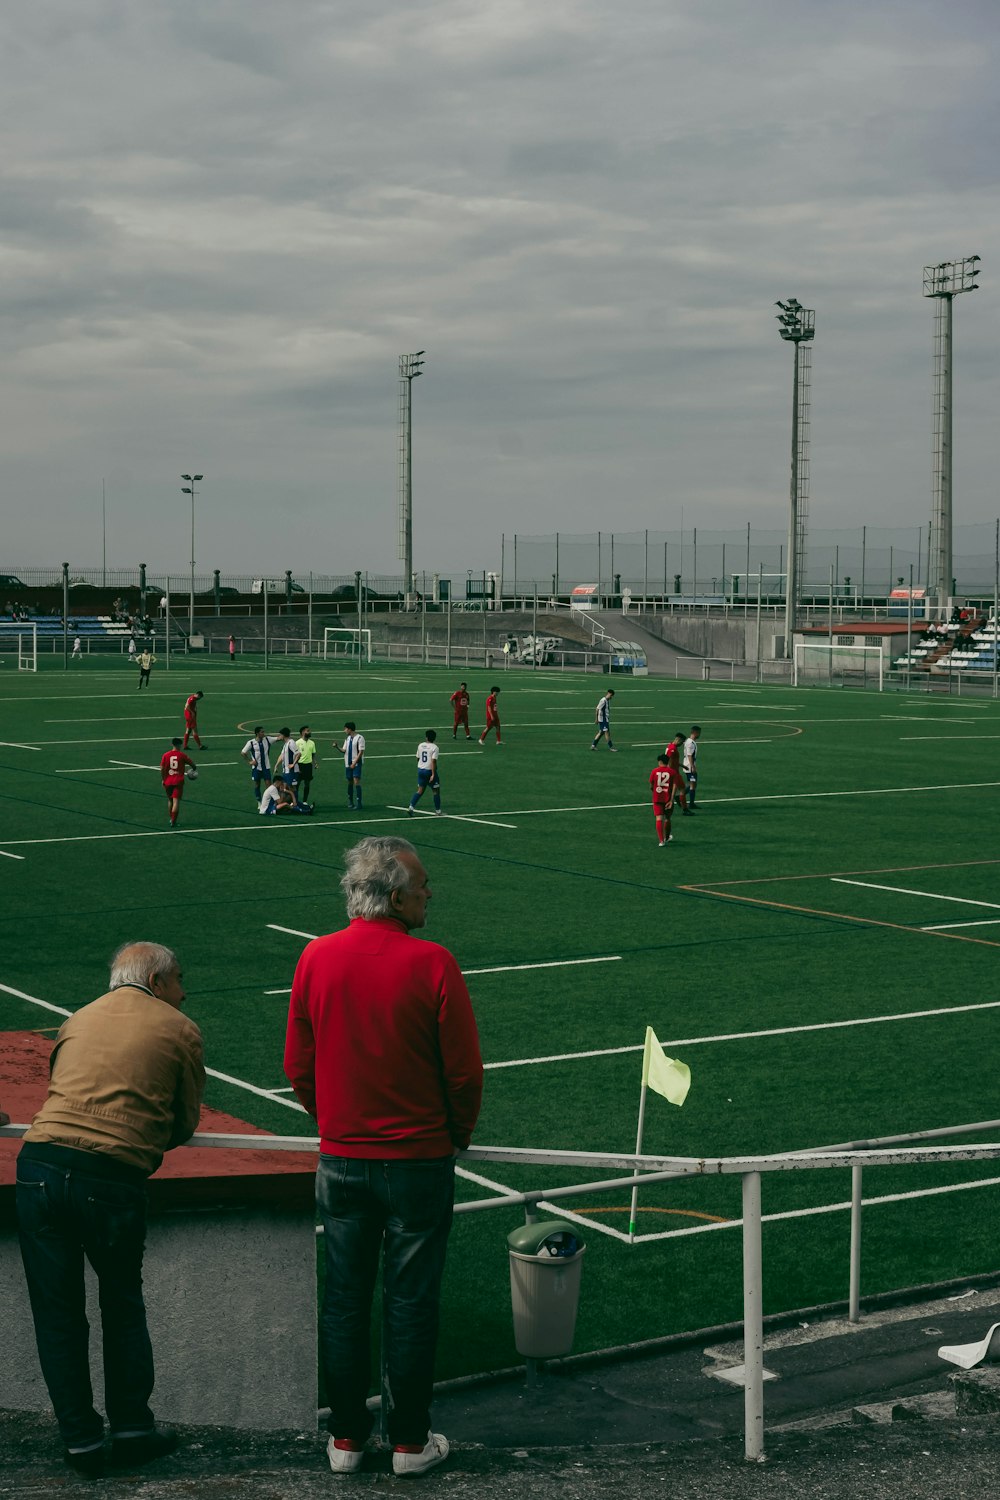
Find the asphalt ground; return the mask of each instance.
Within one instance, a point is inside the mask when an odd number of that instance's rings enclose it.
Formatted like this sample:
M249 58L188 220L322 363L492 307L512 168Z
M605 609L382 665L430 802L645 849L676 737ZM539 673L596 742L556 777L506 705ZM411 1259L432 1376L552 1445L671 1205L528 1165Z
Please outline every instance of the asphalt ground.
M48 1415L0 1412L0 1496L14 1500L92 1495L245 1500L312 1500L338 1485L363 1489L418 1485L428 1492L492 1500L556 1493L571 1500L614 1492L622 1500L668 1486L693 1500L737 1500L806 1494L817 1497L985 1497L997 1492L1000 1473L1000 1366L991 1366L969 1398L963 1383L955 1408L954 1367L938 1358L939 1345L975 1341L1000 1317L1000 1277L920 1302L872 1309L858 1326L824 1313L772 1325L765 1339L765 1367L775 1378L765 1382L765 1461L751 1464L743 1457L743 1390L718 1376L742 1358L731 1330L683 1339L623 1357L571 1360L549 1367L534 1386L522 1376L442 1387L435 1400L434 1423L453 1443L448 1462L423 1478L395 1479L389 1453L375 1445L357 1476L332 1476L325 1458L325 1433L275 1434L184 1428L179 1451L135 1473L115 1471L100 1481L83 1480L64 1466L54 1424Z

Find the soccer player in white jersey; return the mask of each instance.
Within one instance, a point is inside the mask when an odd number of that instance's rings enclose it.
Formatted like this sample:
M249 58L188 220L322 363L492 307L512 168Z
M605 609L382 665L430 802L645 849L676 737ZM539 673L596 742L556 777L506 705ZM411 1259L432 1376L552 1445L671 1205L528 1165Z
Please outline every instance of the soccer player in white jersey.
M431 788L436 816L442 816L438 765L439 749L436 743L436 731L429 729L425 732L425 738L417 747L417 788L409 804L408 815L412 817L419 802L428 786Z
M352 721L346 721L344 726L346 733L344 744L338 748L343 751L348 804L350 808L362 809L363 801L362 779L363 771L363 761L366 745L364 736L358 733L356 723Z
M255 726L253 737L247 741L240 753L251 767L251 775L256 801L260 804L262 791L271 785L271 769L269 755L272 741L264 732L263 726Z
M298 779L297 767L300 755L290 729L286 726L280 729L281 742L276 773L281 775L286 785L294 792Z
M698 742L702 727L694 724L683 744L683 757L682 764L687 783L687 806L684 814L696 812L695 804L698 775L697 764Z
M610 723L610 701L614 696L613 688L608 688L596 705L595 716L597 731L591 746L591 750L596 750L602 737L606 738L609 751L615 751L611 736Z

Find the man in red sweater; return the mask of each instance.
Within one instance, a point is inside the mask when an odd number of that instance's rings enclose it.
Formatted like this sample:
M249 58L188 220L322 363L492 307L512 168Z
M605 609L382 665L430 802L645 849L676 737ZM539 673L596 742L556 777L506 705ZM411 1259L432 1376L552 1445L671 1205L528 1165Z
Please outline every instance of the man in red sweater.
M359 1470L372 1421L368 1412L371 1300L382 1250L388 1386L393 1394L387 1424L396 1475L421 1473L444 1460L449 1450L445 1437L429 1430L440 1287L453 1208L455 1154L468 1146L479 1113L483 1073L475 1019L461 971L448 949L412 936L424 924L431 893L426 872L413 845L399 837L368 837L346 852L343 882L350 926L307 944L298 964L292 986L284 1069L297 1097L318 1124L322 1143L316 1197L324 1227L326 1281L320 1324L321 1355L330 1409L328 1455L334 1473Z

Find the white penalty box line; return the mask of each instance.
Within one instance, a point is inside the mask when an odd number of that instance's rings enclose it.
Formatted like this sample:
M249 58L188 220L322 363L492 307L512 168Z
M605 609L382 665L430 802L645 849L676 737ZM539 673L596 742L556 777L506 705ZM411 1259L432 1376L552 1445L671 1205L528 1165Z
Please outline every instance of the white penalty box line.
M463 970L463 975L472 976L553 968L579 966L622 961L623 955L603 955L569 959L497 966ZM276 924L265 924L269 929L308 940L314 940L320 935L310 933ZM265 995L286 995L290 993L290 987L264 990Z
M928 900L944 901L1000 911L1000 903L996 903L935 892L930 892L838 877L831 877L831 882L893 893L904 894ZM963 927L993 925L1000 923L1000 918L922 926L920 930L929 932L950 930Z
M296 1099L290 1099L284 1096L288 1091L284 1089L266 1089L207 1066L204 1070L208 1076L226 1084L246 1091L271 1103L281 1105L299 1113L308 1114L303 1105ZM66 1018L70 1017L74 1012L31 995L16 988L0 983L0 991L28 1003ZM509 1186L475 1173L460 1165L455 1166L456 1175L496 1192L502 1198L513 1192ZM591 1228L612 1238L626 1238L610 1227L580 1219L580 1223L587 1223ZM541 1204L546 1210L563 1212L547 1204ZM570 1213L564 1213L566 1218L578 1218Z

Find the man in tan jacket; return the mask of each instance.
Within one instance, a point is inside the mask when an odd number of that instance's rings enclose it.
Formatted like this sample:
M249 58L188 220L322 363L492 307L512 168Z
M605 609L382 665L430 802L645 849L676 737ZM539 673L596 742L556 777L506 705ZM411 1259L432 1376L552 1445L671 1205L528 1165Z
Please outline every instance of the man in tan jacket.
M185 998L178 961L171 950L150 942L126 944L112 957L109 992L76 1012L60 1028L51 1057L48 1097L27 1133L17 1163L16 1196L21 1247L41 1367L63 1439L66 1462L79 1472L97 1478L104 1470L104 1421L95 1409L90 1378L84 1271L85 1256L97 1274L100 1289L106 1411L111 1431L111 1462L135 1466L176 1448L176 1434L156 1427L149 1403L155 1376L142 1292L147 1177L160 1166L164 1152L186 1141L197 1128L205 1079L200 1031L180 1010Z

